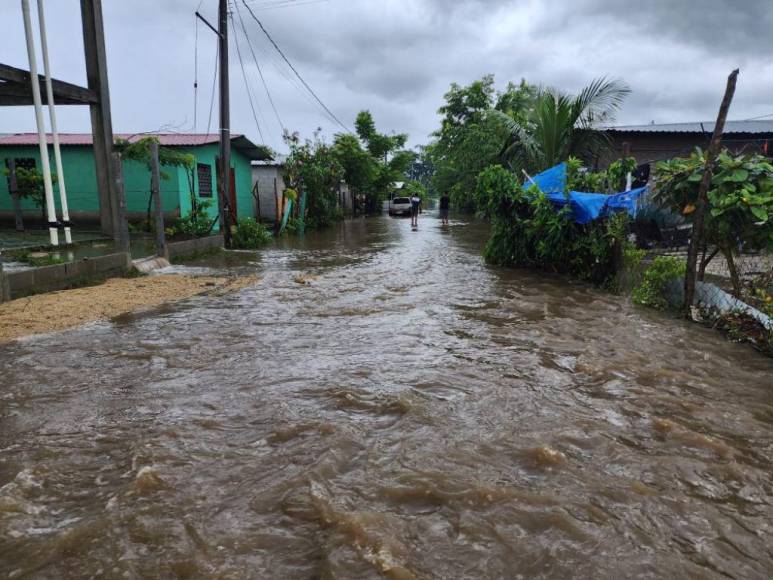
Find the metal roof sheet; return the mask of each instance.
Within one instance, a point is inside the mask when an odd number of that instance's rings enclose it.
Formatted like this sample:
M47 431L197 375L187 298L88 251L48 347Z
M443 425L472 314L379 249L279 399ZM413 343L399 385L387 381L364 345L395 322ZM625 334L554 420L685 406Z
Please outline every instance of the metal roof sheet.
M631 132L654 133L713 133L715 122L675 123L619 126L609 127L606 129L611 132ZM741 133L749 134L766 133L773 133L773 120L749 120L745 121L726 121L724 134Z
M175 133L143 134L116 133L113 137L117 140L127 140L131 142L135 142L142 138L150 136L158 138L160 144L164 146L199 146L218 142L218 134L183 134ZM38 133L18 133L0 136L0 145L12 145L21 146L38 144ZM60 144L71 146L92 146L92 133L59 133ZM47 133L47 144L52 144L52 135ZM240 138L242 135L233 134L232 139Z
M216 134L168 133L141 133L137 134L123 133L115 133L113 137L117 140L126 140L130 142L135 142L145 137L151 136L157 138L162 146L194 147L218 143L220 137ZM241 134L231 134L232 146L240 151L250 159L265 159L266 155L263 150ZM17 133L0 136L0 146L38 146L38 133ZM91 133L59 133L60 144L64 146L91 146L93 139ZM47 134L47 143L52 146L53 140L52 134Z

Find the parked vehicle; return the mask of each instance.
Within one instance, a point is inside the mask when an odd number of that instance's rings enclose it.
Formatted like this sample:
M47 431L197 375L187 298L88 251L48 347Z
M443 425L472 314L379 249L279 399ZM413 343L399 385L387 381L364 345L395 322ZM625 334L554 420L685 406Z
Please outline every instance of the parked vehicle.
M410 198L406 197L396 197L391 199L389 203L389 216L406 215L411 215L411 203Z

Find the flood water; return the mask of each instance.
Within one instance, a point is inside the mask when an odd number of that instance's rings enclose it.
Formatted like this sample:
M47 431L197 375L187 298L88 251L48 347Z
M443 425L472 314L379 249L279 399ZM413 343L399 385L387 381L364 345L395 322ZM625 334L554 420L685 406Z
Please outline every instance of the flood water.
M773 364L749 348L728 343L714 331L630 306L625 300L554 275L486 267L479 254L487 232L480 224L456 222L445 232L426 214L417 233L403 219L354 220L330 231L252 254L230 255L228 268L261 275L260 285L229 296L200 298L68 332L0 346L0 578L439 578L770 578L773 564Z

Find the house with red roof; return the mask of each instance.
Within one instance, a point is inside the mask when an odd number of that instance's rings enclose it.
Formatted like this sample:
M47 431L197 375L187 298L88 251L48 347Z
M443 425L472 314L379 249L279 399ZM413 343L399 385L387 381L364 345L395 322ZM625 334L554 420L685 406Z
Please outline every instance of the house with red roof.
M213 219L217 214L218 173L216 160L219 152L217 135L173 133L154 134L162 147L168 147L193 156L195 160L192 170L181 167L161 167L162 175L161 185L162 205L167 219L171 220L189 214L193 199L213 201L208 211ZM65 184L71 220L75 227L89 227L99 223L99 200L91 134L59 134ZM231 180L231 195L232 217L256 216L256 202L252 193L252 175L251 162L270 159L271 153L267 148L256 145L242 135L232 135ZM123 171L125 194L129 220L137 222L144 220L148 210L150 198L150 172L145 164L126 160ZM13 159L16 167L41 169L37 132L0 135L0 172L8 166L8 160ZM8 179L0 176L0 221L13 223L13 206ZM21 200L25 221L40 221L43 213L33 200L28 197ZM115 140L133 142L150 135L146 134L115 134ZM57 213L60 217L58 187L55 179L54 184ZM48 144L52 146L52 136L48 135ZM49 152L53 171L53 153Z

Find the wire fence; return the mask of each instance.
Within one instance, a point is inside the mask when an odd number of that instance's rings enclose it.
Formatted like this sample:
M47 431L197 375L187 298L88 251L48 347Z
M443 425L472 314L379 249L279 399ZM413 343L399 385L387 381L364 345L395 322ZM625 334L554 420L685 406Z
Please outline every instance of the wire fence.
M695 276L695 295L693 304L686 304L683 279L675 280L664 288L664 294L673 306L683 309L695 320L714 326L733 338L750 341L762 350L773 354L773 254L765 250L750 249L739 243L735 247L722 249L712 244L700 245ZM650 261L662 255L684 264L688 261L689 244L695 234L692 224L681 216L677 216L653 203L647 199L632 227L638 246L647 250ZM710 232L703 231L698 239L711 239Z

